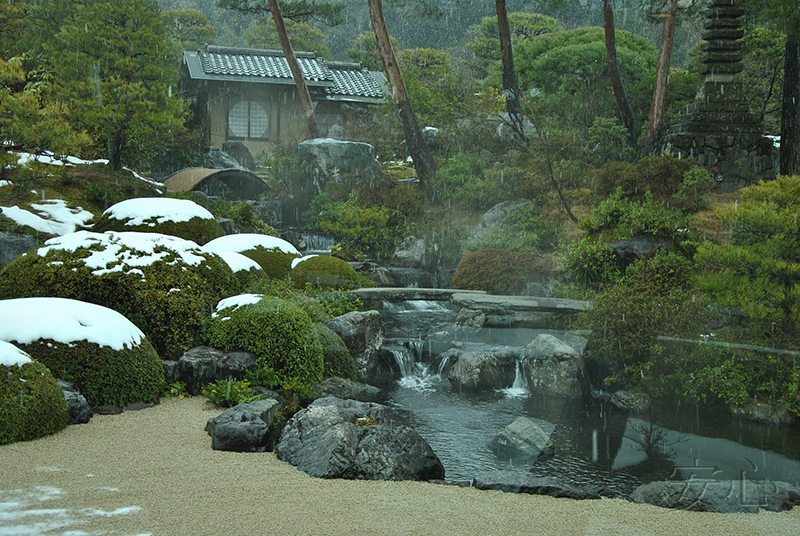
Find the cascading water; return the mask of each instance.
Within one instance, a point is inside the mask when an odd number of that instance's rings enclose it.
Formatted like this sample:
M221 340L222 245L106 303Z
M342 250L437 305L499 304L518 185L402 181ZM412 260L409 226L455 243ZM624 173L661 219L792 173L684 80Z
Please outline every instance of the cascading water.
M526 397L530 395L528 383L524 371L524 357L517 360L515 366L515 378L511 387L498 390L507 397L512 398L517 398Z

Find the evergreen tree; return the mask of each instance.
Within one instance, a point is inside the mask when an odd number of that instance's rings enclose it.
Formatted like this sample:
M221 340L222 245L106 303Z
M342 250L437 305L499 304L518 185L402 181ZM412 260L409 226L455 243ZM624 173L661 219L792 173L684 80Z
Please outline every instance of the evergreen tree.
M92 0L83 4L77 4L47 48L51 54L54 71L60 77L54 82L53 97L70 111L71 120L75 129L88 132L99 146L105 146L111 169L120 169L124 161L144 168L161 147L169 142L170 136L182 129L187 111L186 102L171 93L177 89L180 64L176 49L155 0Z

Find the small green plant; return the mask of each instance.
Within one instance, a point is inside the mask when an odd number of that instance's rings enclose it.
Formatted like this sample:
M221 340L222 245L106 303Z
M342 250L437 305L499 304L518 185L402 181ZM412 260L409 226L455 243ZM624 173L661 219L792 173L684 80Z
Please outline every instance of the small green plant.
M247 380L236 381L228 379L229 380L219 380L215 383L204 386L201 393L212 403L217 406L226 407L231 407L241 403L248 403L260 399L262 395L256 393L251 389L250 384Z
M254 233L274 236L278 236L277 232L271 224L271 217L261 214L257 214L254 210L253 205L245 201L229 201L218 198L212 201L209 208L211 213L216 217L221 218L228 218L233 220L235 224L237 232L242 233Z
M165 386L162 392L162 397L167 398L176 398L181 399L192 396L187 390L187 386L185 382L171 382Z

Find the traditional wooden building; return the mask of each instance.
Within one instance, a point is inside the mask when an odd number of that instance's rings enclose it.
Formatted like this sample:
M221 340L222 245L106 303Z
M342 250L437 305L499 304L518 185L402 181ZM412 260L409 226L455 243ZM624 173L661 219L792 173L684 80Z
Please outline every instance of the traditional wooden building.
M253 155L276 145L293 145L307 138L307 128L293 77L282 51L214 46L207 45L203 50L184 52L182 86L184 96L193 100L196 123L203 130L206 145L221 148L227 141L239 141L245 144ZM361 114L371 105L383 103L386 96L383 73L365 70L357 63L333 62L326 61L309 52L295 52L313 101L318 125L323 136L346 132L356 115Z

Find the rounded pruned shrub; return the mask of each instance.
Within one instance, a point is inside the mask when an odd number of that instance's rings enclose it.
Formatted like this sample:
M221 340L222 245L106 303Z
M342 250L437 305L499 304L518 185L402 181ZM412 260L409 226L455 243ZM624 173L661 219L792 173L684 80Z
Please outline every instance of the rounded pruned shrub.
M296 262L290 273L291 278L297 288L303 288L308 284L321 289L351 289L374 285L374 283L357 273L350 264L341 259L327 255L318 255L305 258L299 262Z
M315 324L315 328L323 350L324 367L323 378L338 377L348 379L355 381L357 377L355 362L349 350L340 336L335 332L323 324Z
M0 339L14 344L48 368L54 376L74 383L91 406L110 405L124 406L134 402L157 400L164 383L164 372L160 359L141 331L123 316L112 310L94 304L59 298L24 298L0 301L0 317L5 318L0 330Z
M45 365L32 360L26 353L9 343L0 340L0 445L14 442L34 439L52 434L66 427L68 420L68 409L63 392Z
M235 234L214 239L203 247L208 251L216 253L223 251L230 251L242 254L258 263L266 275L272 278L284 278L289 274L293 260L302 256L299 252L291 243L273 236L257 234Z
M306 313L299 307L291 302L272 297L261 298L256 295L242 295L223 300L217 307L217 311L211 325L211 346L228 350L241 350L251 352L257 356L257 364L262 369L266 369L264 376L272 376L274 384L268 386L289 389L308 395L315 384L321 380L324 368L322 347L313 324Z
M135 198L119 202L105 210L99 220L91 229L95 232L115 231L120 232L132 231L157 233L179 237L201 245L226 234L210 211L189 200L170 198Z
M537 254L533 252L520 252L494 247L484 247L474 251L465 252L451 280L451 284L455 289L484 290L492 294L507 295L518 295L526 288L529 278L540 271Z
M49 296L75 299L108 307L124 315L141 329L159 354L166 358L176 358L186 350L205 343L207 328L213 306L222 298L237 294L241 284L228 265L218 256L203 250L193 242L170 236L152 233L95 233L82 231L48 240L44 246L12 261L0 274L0 299Z

